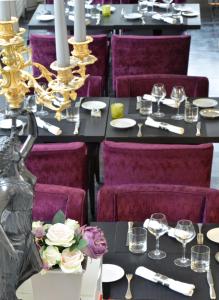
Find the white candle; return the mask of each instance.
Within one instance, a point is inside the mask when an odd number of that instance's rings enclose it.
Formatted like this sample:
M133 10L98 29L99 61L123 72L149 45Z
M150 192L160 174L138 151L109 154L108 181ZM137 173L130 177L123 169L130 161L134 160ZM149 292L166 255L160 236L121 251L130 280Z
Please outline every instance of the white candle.
M85 0L75 0L75 4L74 9L75 13L74 18L74 38L76 42L84 42L86 39L86 33L85 14Z
M10 5L10 1L6 0L0 0L0 21L9 21L11 20Z
M67 35L67 30L65 17L64 0L55 0L54 3L55 24L55 28L56 48L56 55L57 63L58 67L66 67L70 65L70 58L68 42Z
M17 18L16 2L17 1L14 0L10 1L10 11L11 17L15 17ZM20 24L16 23L14 25L14 31L17 32L19 31L19 25Z

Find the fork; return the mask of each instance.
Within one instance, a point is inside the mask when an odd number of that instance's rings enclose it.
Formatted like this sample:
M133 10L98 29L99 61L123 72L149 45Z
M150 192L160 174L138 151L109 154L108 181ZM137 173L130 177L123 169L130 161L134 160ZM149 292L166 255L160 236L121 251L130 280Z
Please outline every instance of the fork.
M132 278L133 278L133 274L126 274L127 282L128 280L128 285L127 290L125 295L125 299L132 299L132 295L130 287L130 283Z
M142 131L141 130L143 123L139 123L137 124L139 128L137 135L137 137L142 137Z
M144 18L144 16L141 17L142 23L142 25L145 25L146 24Z
M204 240L204 236L202 232L201 233L202 227L202 223L198 223L197 226L198 224L198 229L197 240L197 244L203 244Z
M200 136L201 134L200 129L201 131L201 122L199 122L201 121L197 122L196 127L196 136Z

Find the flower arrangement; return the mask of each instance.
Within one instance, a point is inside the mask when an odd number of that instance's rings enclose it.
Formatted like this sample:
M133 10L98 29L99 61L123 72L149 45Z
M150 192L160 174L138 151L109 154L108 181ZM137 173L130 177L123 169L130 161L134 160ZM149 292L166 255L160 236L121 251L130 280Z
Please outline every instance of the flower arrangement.
M79 223L77 221L70 219L65 219L65 215L62 211L58 211L53 219L52 224L46 224L40 221L33 222L32 227L32 232L42 260L44 270L48 270L60 268L64 273L76 273L82 271L82 263L85 257L88 256L92 258L96 258L100 257L107 252L107 243L102 230L97 227L85 226L80 227Z

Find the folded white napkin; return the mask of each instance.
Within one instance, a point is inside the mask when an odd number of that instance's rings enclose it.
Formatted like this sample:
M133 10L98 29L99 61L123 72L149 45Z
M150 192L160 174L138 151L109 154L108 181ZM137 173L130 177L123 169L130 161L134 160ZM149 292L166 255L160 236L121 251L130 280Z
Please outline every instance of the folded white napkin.
M163 104L173 108L177 108L178 106L175 100L168 98L163 98L165 99L161 99L160 102L163 103ZM155 97L149 94L144 94L143 97L144 99L149 100L153 102L157 102L156 101Z
M162 122L158 122L154 120L150 117L147 117L146 122L145 120L145 125L152 127L158 128L165 129L169 131L177 134L182 134L180 135L184 134L184 128L176 126Z
M177 20L175 18L162 16L161 14L154 14L152 17L153 19L158 20L162 20L167 23L172 24L176 24Z
M54 125L48 123L38 117L36 117L37 125L38 127L43 128L47 130L51 133L55 135L60 135L62 132L62 130L58 127Z
M162 283L164 285L168 286L170 289L182 294L186 296L192 296L195 288L195 285L186 283L179 281L166 277L160 277L161 274L158 274L151 270L147 268L141 266L136 269L135 274L153 282L157 283L158 282Z
M167 230L168 236L173 237L175 238L175 234L174 233L175 229L172 227L168 226L168 232ZM143 228L144 226L147 230L148 227L149 221L149 219L146 219L143 224Z

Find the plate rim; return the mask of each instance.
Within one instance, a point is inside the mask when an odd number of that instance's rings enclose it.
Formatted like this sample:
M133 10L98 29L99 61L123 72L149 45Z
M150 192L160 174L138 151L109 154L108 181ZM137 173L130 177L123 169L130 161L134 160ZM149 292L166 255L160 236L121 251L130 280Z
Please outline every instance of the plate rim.
M46 21L44 22L49 21L56 19L55 18L55 16L54 15L50 15L46 14L48 15L40 15L36 16L36 19L40 21ZM48 19L41 19L42 16L50 16L50 18Z
M214 239L209 238L209 232L216 230L218 230L219 232L219 227L214 227L216 228L213 228L209 230L208 231L206 234L208 239L216 243L219 243L219 239L218 237L218 241L212 240Z
M123 16L125 17L123 18L132 20L136 19L139 19L143 16L139 13L137 12L131 12L133 13L128 13ZM130 15L138 15L138 17L134 17L132 18L128 17L128 18L126 17Z
M81 105L81 107L87 110L92 110L92 108L89 108L82 106L87 103L96 102L102 103L105 105L101 108L98 108L101 110L105 108L106 108L106 103L102 101L96 100L90 100L83 102Z
M218 101L215 99L210 98L206 98L202 97L204 98L199 98L195 99L192 101L193 105L197 106L201 108L210 108L214 107L218 105ZM195 101L200 100L202 99L208 100L212 101L212 105L208 106L205 106L201 105L201 107L199 103L198 106L195 102ZM214 105L213 103L214 101Z
M115 128L122 129L127 129L135 126L137 122L135 122L137 121L131 118L116 118L118 119L114 119L110 121L110 125ZM112 126L112 122L114 122L118 120L122 120L124 119L128 120L126 119L133 121L133 125L131 125L127 127L120 127L113 125Z
M108 281L104 281L103 279L103 275L102 277L102 282L106 282L104 283L110 282L114 282L120 279L125 275L125 271L124 270L121 266L114 264L102 264L102 274L103 274L103 270L104 266L109 265L115 267L119 270L120 270L122 274L119 278L112 280Z
M11 120L13 119L7 118L5 119L0 120L0 129L6 129L7 130L12 128L10 127L2 127L1 124L2 121ZM20 122L20 126L19 124L15 127L18 128L21 126L22 126L23 122L24 121L22 121L18 119L16 120Z
M182 15L186 17L196 17L200 14L198 12L190 11L190 14L187 14L186 11L182 11Z
M199 111L201 112L199 112L202 117L214 119L214 118L218 118L219 116L219 109L209 108L204 108ZM215 116L211 116L203 114L205 110L218 111L218 114Z

